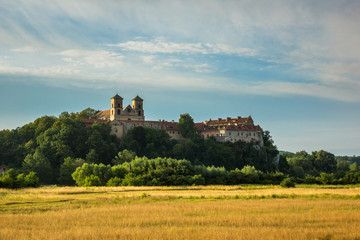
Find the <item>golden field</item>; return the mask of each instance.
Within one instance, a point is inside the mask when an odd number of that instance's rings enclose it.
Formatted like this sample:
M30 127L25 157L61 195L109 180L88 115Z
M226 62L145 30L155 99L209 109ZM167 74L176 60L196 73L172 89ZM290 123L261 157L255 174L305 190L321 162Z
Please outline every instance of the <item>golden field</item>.
M166 187L93 187L89 188L71 187L45 187L33 189L10 190L0 189L0 239L148 239L360 239L360 186L299 186L287 189L276 186L263 186L242 186Z

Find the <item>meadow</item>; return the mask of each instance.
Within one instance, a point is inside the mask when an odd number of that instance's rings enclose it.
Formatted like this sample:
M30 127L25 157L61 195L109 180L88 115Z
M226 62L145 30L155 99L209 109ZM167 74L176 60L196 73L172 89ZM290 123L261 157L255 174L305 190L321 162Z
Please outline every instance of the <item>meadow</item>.
M278 186L242 185L238 186L206 186L172 187L46 187L15 190L0 189L0 239L155 239L314 239L360 239L360 186L339 186L299 185L295 188L282 188Z

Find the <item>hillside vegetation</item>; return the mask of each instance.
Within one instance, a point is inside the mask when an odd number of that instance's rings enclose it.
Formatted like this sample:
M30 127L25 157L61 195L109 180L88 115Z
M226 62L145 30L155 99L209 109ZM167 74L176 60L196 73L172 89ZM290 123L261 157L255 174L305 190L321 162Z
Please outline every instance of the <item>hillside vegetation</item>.
M256 143L234 142L218 142L214 138L204 139L196 132L192 118L187 114L181 114L179 123L180 131L184 137L181 141L171 140L165 131L139 127L131 129L126 136L120 140L110 134L111 128L107 123L95 123L87 128L82 118L96 118L95 110L91 109L86 109L79 113L63 113L58 117L51 117L45 116L37 119L33 122L13 130L6 130L0 131L0 162L15 170L0 177L0 187L17 188L38 185L37 181L43 184L51 184L90 186L165 185L194 185L255 183L278 184L286 179L284 186L292 187L294 183L341 184L354 184L360 182L360 175L359 168L356 162L349 165L349 161L336 161L334 155L325 151L317 151L310 154L304 151L293 154L287 153L280 155L268 131L263 131L264 146L260 147Z

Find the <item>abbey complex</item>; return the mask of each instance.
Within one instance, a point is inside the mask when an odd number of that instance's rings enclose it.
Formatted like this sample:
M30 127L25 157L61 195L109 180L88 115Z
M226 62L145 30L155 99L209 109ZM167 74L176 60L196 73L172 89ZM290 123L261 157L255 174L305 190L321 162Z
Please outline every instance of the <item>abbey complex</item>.
M132 105L123 106L123 98L117 94L111 98L111 106L110 110L100 111L98 113L98 119L84 119L84 122L88 125L92 125L95 121L102 122L107 122L111 125L112 133L119 138L123 137L130 129L139 126L165 130L172 139L181 139L182 137L177 122L173 121L169 122L164 120L154 121L145 120L143 104L143 99L138 96L132 99ZM262 130L259 125L255 125L251 116L243 118L242 117L232 118L229 117L224 119L220 118L199 123L195 123L195 127L199 133L205 138L213 137L218 141L226 141L235 142L239 140L247 142L253 142L257 143L261 146L263 146Z

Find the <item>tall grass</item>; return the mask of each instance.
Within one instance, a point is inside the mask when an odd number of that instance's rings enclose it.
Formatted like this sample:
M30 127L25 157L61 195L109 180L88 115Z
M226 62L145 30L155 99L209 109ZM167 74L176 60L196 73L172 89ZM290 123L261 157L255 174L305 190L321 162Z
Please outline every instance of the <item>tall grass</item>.
M358 224L360 220L360 200L352 199L360 195L360 188L326 189L297 188L293 189L271 188L248 189L243 186L226 187L222 186L209 186L205 187L153 187L85 188L49 188L14 190L0 190L0 239L163 239L322 239L353 239L360 238L358 231Z

